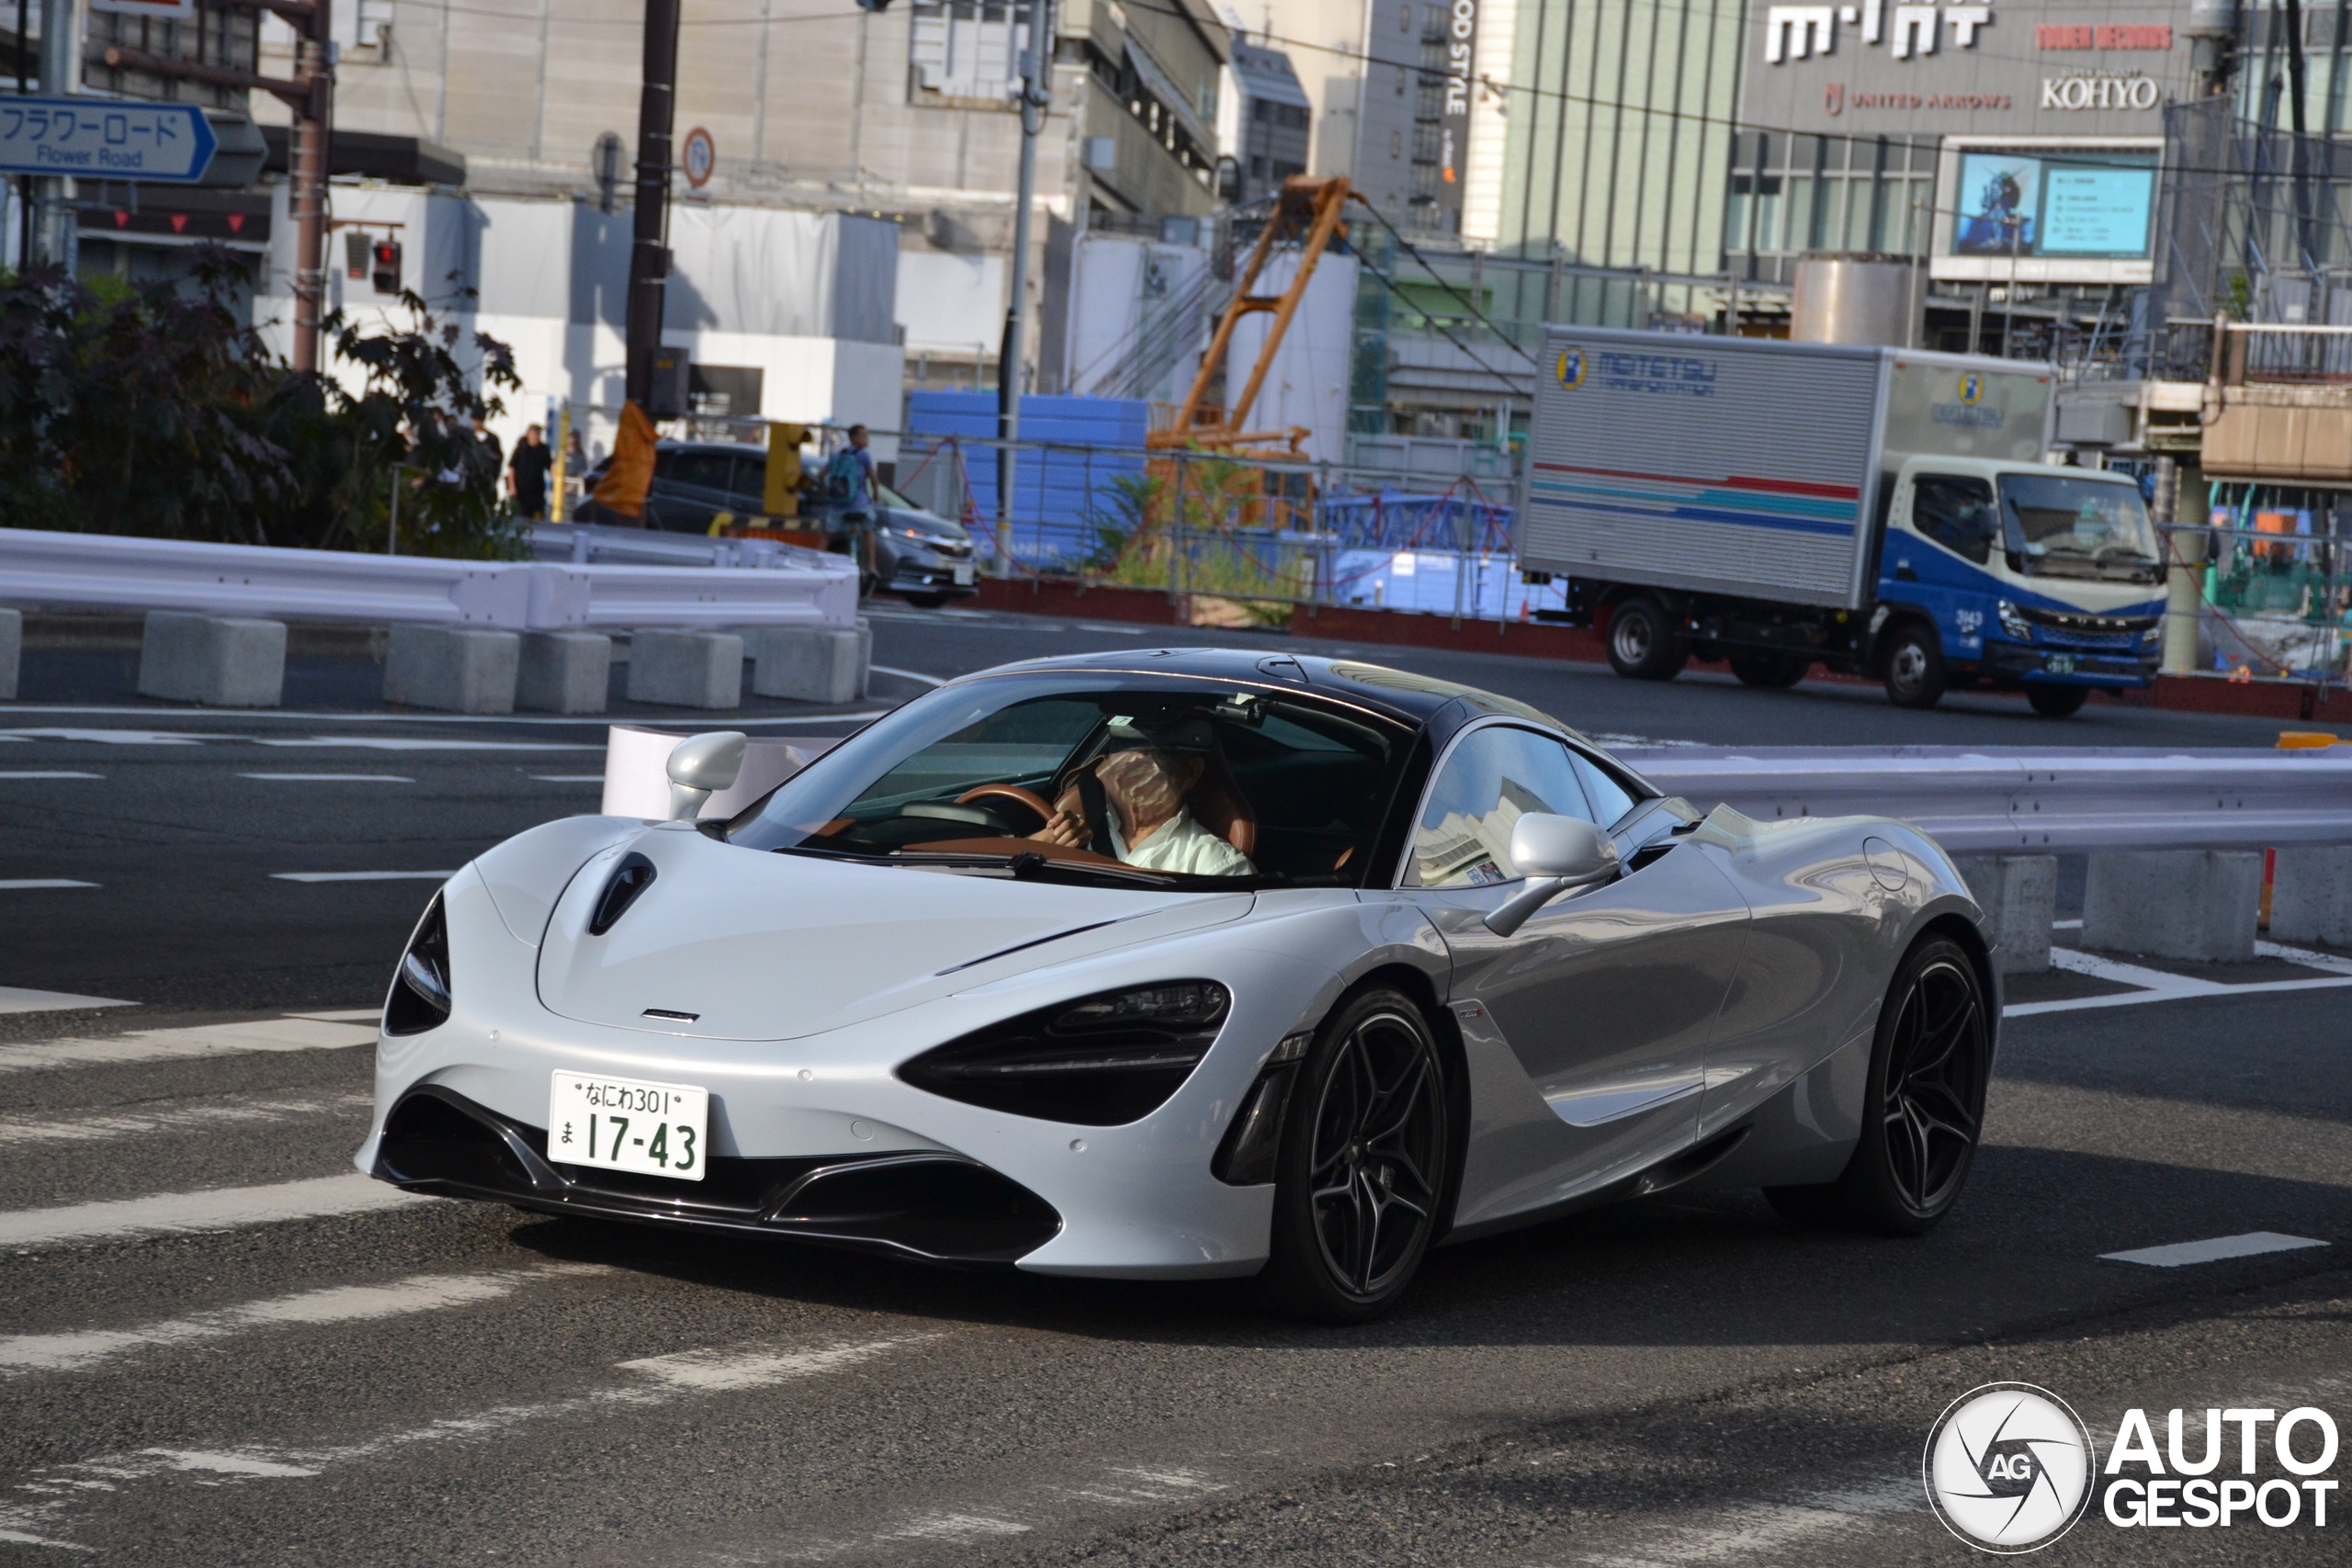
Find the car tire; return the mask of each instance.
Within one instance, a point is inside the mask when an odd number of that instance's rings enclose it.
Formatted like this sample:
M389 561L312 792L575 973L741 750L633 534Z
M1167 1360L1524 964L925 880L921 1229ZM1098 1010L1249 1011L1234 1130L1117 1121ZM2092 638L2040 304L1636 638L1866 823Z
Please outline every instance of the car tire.
M1385 1313L1405 1293L1438 1232L1455 1134L1451 1120L1443 1060L1429 1021L1411 999L1395 988L1374 986L1346 998L1321 1025L1289 1095L1279 1156L1269 1260L1258 1281L1267 1304L1286 1315L1331 1324L1363 1323Z
M2026 688L2028 700L2036 715L2051 718L2063 718L2072 716L2085 705L2089 694L2087 688L2035 684Z
M1788 688L1800 682L1810 671L1812 660L1803 656L1792 653L1735 649L1729 653L1728 661L1735 677L1743 684L1763 688Z
M1828 1184L1766 1189L1767 1199L1785 1218L1811 1225L1908 1237L1923 1235L1947 1215L1963 1190L1981 1132L1993 1037L1984 988L1967 953L1950 938L1931 937L1916 945L1895 973L1874 1039L1860 1134L1848 1166L1837 1181Z
M1896 706L1922 710L1934 707L1946 691L1948 676L1939 636L1932 626L1913 621L1899 627L1892 637L1883 658L1883 682L1889 701Z
M1618 674L1630 679L1668 681L1679 674L1689 660L1689 646L1665 608L1657 600L1642 594L1626 600L1615 606L1607 624L1606 643L1609 661Z
M937 609L944 606L949 596L944 593L932 592L910 593L901 595L905 602L911 606L925 609Z

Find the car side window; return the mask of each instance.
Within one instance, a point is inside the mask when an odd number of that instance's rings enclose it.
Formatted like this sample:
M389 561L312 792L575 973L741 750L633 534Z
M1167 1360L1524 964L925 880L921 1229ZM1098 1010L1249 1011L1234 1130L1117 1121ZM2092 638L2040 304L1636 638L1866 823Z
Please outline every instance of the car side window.
M1407 884L1429 886L1491 885L1516 879L1521 874L1510 860L1511 829L1522 814L1536 812L1594 819L1567 747L1549 737L1510 727L1492 726L1472 732L1451 752L1428 791L1415 834Z
M1571 750L1571 761L1577 778L1594 811L1594 820L1604 828L1612 826L1633 809L1639 797L1611 771L1580 753Z
M755 512L764 506L765 488L765 460L764 457L736 455L732 460L731 493Z
M729 490L730 457L725 453L687 451L678 455L670 477L674 483L723 493Z
M1985 564L1999 530L1998 514L1990 483L1983 479L1962 476L1924 474L1917 477L1913 484L1912 522L1915 530L1974 563Z

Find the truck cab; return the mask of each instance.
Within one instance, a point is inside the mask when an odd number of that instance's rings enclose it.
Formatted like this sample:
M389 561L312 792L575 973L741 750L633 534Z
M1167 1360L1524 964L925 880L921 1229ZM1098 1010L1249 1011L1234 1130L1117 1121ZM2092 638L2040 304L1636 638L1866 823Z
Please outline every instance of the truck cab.
M1892 699L1902 705L1931 706L1948 687L1965 684L2023 690L2036 710L2054 716L2073 713L2093 689L2130 690L2148 684L2159 662L2165 586L2162 547L2133 479L2096 470L1954 457L1915 456L1904 460L1894 479L1880 553L1870 638Z

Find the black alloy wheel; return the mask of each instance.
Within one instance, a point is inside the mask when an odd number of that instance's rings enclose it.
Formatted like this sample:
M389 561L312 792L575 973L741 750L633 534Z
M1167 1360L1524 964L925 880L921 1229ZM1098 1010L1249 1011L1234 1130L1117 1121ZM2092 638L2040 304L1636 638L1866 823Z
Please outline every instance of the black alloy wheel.
M1966 1181L1981 1134L1993 1036L1984 988L1967 953L1954 942L1938 936L1917 945L1898 970L1880 1021L1869 1076L1865 1115L1855 1152L1838 1180L1825 1186L1769 1189L1766 1195L1783 1215L1800 1222L1889 1235L1919 1235L1933 1227L1955 1203Z
M1688 662L1690 648L1662 604L1645 595L1637 595L1616 604L1609 619L1606 638L1607 655L1613 670L1623 677L1662 682L1673 679Z
M1896 706L1925 710L1935 706L1946 690L1948 675L1938 633L1929 626L1914 621L1897 629L1884 655L1883 681L1888 698Z
M2073 716L2084 706L2089 694L2088 688L2035 684L2027 688L2028 701L2036 714L2044 717L2062 718Z
M1812 661L1809 658L1795 653L1749 649L1733 649L1727 657L1734 676L1742 683L1763 688L1784 688L1795 685L1809 672Z
M1437 1234L1453 1141L1443 1066L1431 1031L1414 1002L1396 990L1377 986L1346 1000L1325 1022L1292 1092L1280 1152L1271 1256L1260 1283L1272 1305L1292 1315L1331 1323L1363 1322L1387 1310L1405 1292Z

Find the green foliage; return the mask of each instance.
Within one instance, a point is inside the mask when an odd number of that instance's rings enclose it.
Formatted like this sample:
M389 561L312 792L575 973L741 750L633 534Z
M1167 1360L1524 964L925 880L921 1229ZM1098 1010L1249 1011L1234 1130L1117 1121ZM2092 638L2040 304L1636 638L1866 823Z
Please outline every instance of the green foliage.
M402 552L498 559L521 554L519 537L499 502L499 473L467 428L469 417L501 412L497 392L519 386L505 345L478 335L480 390L457 357L461 329L438 320L413 293L401 297L406 322L370 333L331 320L333 353L356 371L357 389L288 369L235 309L239 264L223 250L199 251L188 278L141 288L106 277L80 283L50 267L0 280L0 525L267 545L382 550L396 482L402 486L399 546Z

